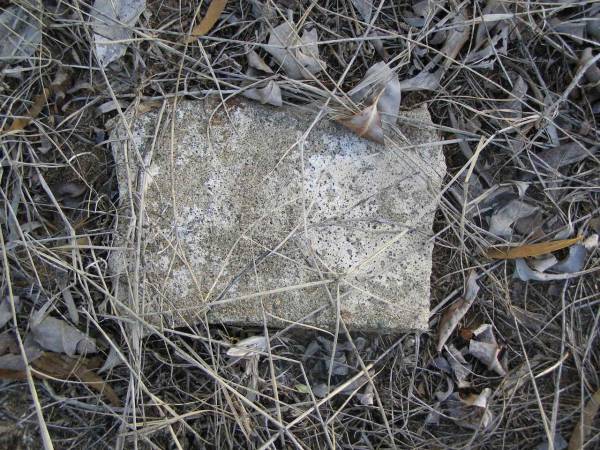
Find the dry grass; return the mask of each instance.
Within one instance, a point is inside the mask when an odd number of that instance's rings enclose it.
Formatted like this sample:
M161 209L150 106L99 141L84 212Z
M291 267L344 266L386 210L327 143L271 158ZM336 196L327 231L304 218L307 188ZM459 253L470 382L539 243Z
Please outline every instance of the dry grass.
M405 18L409 3L376 1L371 24L363 22L350 1L269 1L270 12L257 18L250 2L230 2L210 35L188 45L180 43L207 8L199 2L151 1L137 25L125 58L103 70L95 59L89 22L89 1L48 2L37 14L43 25L43 44L33 57L13 66L0 64L0 196L2 237L2 297L21 297L23 307L2 331L26 334L32 311L49 302L56 317L79 317L78 328L98 338L102 356L117 348L126 362L107 373L107 381L124 403L117 408L78 380L8 381L0 383L0 441L18 448L40 448L51 440L56 448L391 448L534 448L556 434L568 441L587 401L600 386L598 248L589 250L583 274L559 282L524 282L513 278L514 261L487 261L481 250L499 242L488 231L489 214L527 182L526 199L541 208L540 229L514 240L536 242L599 232L599 162L593 146L598 144L598 80L589 80L586 70L596 64L599 46L589 29L577 38L577 27L599 14L597 3L501 2L508 37L506 54L497 45L493 68L479 67L466 56L485 47L492 21L479 26L485 3L432 2L436 9L420 28L411 27ZM435 41L436 32L467 26L469 38L458 54L440 58L447 70L438 89L404 94L402 108L426 102L443 136L449 173L436 221L431 327L434 331L445 309L461 295L468 271L476 268L482 292L460 325L465 330L492 323L510 373L503 379L472 358L471 386L460 391L464 395L490 387L493 422L486 430L463 428L444 416L436 426L425 423L436 402L435 391L445 391L448 376L434 366L436 334L382 336L349 334L342 325L338 342L350 368L343 376L328 369L332 354L326 334L299 332L294 326L282 331L224 328L201 323L187 329L159 331L144 322L119 318L106 265L118 200L105 123L128 108L148 108L178 99L238 95L243 82L259 80L244 74L248 44L264 57L269 30L287 16L287 6L294 9L294 21L315 22L327 70L310 80L296 81L276 74L287 104L335 104L380 57L374 45L383 45L400 80L409 79L437 55L443 44ZM230 342L250 335L269 333L269 347L261 358L235 362L224 355ZM588 156L555 170L539 163L539 154L557 145L574 143L589 150ZM65 86L48 91L41 112L24 130L8 131L15 118L26 116L36 98L62 73L69 75ZM482 196L496 187L513 187L489 205ZM600 447L597 418L585 448ZM519 75L528 88L523 96L513 91ZM449 342L461 348L467 342L455 332ZM303 358L309 344L318 342L314 356ZM579 61L588 46L596 60ZM574 27L558 32L554 20ZM330 387L324 396L315 391L320 386ZM70 291L76 312L65 293Z

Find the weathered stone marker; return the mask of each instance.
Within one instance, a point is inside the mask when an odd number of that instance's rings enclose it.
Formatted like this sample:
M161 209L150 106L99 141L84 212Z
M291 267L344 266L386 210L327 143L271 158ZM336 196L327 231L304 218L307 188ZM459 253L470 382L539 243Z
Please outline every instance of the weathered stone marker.
M179 102L175 114L170 107L131 118L130 134L120 125L112 134L121 204L111 265L115 277L116 295L149 323L171 327L201 321L246 325L284 326L295 322L333 330L339 317L352 329L398 331L428 328L433 218L445 166L437 135L424 108L404 114L399 121L398 147L374 144L329 121L319 121L303 139L316 117L291 108L271 108L252 103L229 103L226 111L216 101L194 102Z

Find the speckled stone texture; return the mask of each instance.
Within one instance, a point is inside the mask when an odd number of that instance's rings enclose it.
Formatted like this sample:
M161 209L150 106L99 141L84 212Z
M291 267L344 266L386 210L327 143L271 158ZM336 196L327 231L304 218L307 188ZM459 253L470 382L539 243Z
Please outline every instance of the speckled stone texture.
M335 328L337 320L343 320L350 329L389 332L428 329L433 218L442 181L446 168L438 138L425 107L401 115L395 143L384 147L361 138L333 122L320 121L309 131L316 115L293 108L275 108L237 101L227 105L227 112L219 102L208 100L179 102L174 115L171 106L136 116L129 114L130 133L120 124L112 134L121 203L114 246L110 258L116 297L151 324L170 327L201 322L253 325L285 326L295 322L327 329Z

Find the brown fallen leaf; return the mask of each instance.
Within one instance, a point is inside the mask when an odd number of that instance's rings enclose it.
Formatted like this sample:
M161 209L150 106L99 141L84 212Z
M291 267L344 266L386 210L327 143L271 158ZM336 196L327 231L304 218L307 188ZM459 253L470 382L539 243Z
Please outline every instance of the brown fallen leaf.
M32 321L31 330L31 337L43 348L55 352L62 352L70 356L77 354L95 353L97 352L95 340L71 325L64 321L53 317L39 317L35 315Z
M68 74L60 70L56 75L50 86L43 89L42 93L35 97L33 104L26 113L24 117L15 119L6 131L11 132L23 130L28 125L40 114L46 103L47 98L57 92L63 92L69 80Z
M319 46L317 29L312 23L308 22L304 23L302 35L298 28L285 21L271 31L267 47L265 49L281 67L289 78L296 79L311 79L318 73L324 70L326 66L326 62L319 58Z
M88 386L106 397L113 406L121 406L121 401L113 389L99 376L92 370L99 365L92 359L81 358L77 359L68 357L57 353L45 352L31 363L33 376L39 379L58 379L65 380L71 378L76 378ZM8 370L0 369L0 379L9 380L22 380L26 378L26 374L25 370Z
M574 244L582 240L584 236L579 236L574 238L561 240L551 241L533 244L525 244L515 247L511 247L505 246L486 249L485 256L491 259L514 259L538 256L546 254L569 247Z
M244 90L242 93L243 96L251 99L260 101L261 104L269 104L275 106L282 106L282 97L281 90L278 84L274 80L270 80L267 84L262 87L256 87L249 89Z
M575 450L582 449L585 440L589 434L592 428L592 423L600 408L600 389L598 389L588 401L585 406L581 417L574 429L569 442L568 450Z
M24 117L15 119L10 126L7 131L18 131L24 129L33 119L39 115L43 108L46 103L46 99L51 93L50 88L44 88L43 92L37 96L34 100L33 104Z
M198 37L206 35L213 27L219 18L227 3L227 0L212 0L205 15L197 25L192 30L191 35L185 38L184 43L188 44L195 41Z
M492 393L491 389L485 388L480 394L472 393L464 397L457 393L453 393L444 403L444 407L447 411L447 415L453 419L457 424L463 427L476 430L486 430L492 425L494 417L489 407Z
M486 365L488 369L493 371L502 376L506 376L506 371L498 357L502 349L498 344L493 333L493 327L489 324L485 324L472 331L475 337L469 341L469 353Z
M479 287L476 281L477 279L477 274L474 270L471 271L467 280L467 285L463 297L450 306L441 317L438 328L438 338L437 351L441 352L446 342L474 301L479 290Z
M360 112L346 119L338 119L339 123L353 131L360 136L378 143L383 144L384 142L384 132L383 132L381 116L377 108L377 100L375 102Z

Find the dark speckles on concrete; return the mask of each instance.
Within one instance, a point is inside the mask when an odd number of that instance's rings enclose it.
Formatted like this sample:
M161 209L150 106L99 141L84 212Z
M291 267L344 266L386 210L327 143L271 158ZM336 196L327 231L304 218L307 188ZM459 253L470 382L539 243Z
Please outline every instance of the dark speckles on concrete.
M112 133L123 213L116 231L116 249L110 257L118 297L151 322L171 326L195 322L206 315L210 321L254 325L267 321L273 327L308 317L304 322L329 329L335 326L336 316L330 302L339 294L341 315L350 328L391 331L427 328L429 308L429 280L431 269L431 226L445 165L436 133L423 125L431 122L425 108L408 113L400 122L402 131L410 142L401 148L385 148L358 137L334 123L323 121L314 128L301 149L297 142L314 118L291 109L275 108L236 101L225 115L222 108L209 119L218 103L209 100L204 102L179 102L177 112L166 111L159 124L157 111L132 119L132 142L121 126ZM143 218L140 252L136 252L136 224L127 220L133 218ZM405 120L421 123L419 127L401 125ZM175 120L174 135L170 135L170 120ZM322 280L332 280L326 286L313 284ZM151 144L157 129L159 138ZM139 257L139 272L134 270Z

